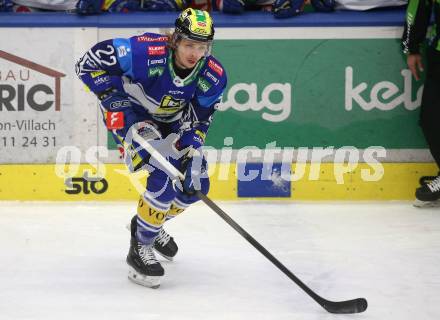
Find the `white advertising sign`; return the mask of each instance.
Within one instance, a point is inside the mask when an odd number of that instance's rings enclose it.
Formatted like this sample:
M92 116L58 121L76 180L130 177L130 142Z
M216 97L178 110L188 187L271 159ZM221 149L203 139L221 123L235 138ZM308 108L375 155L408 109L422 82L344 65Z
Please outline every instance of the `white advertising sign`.
M75 73L75 63L80 51L84 52L96 39L96 30L63 28L62 29L22 28L0 29L0 38L11 40L3 41L0 50L0 163L54 163L58 149L63 146L72 145L84 151L88 146L97 144L97 134L96 99L83 91Z

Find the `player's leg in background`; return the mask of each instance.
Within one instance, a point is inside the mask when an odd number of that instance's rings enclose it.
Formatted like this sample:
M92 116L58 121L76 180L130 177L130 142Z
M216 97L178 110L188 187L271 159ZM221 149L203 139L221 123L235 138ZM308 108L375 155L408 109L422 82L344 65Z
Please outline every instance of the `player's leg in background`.
M430 47L427 51L427 72L424 87L420 117L420 124L431 153L440 170L440 131L438 128L438 122L440 118L440 52ZM437 205L437 203L440 199L440 177L438 174L437 177L416 190L416 206Z
M155 240L154 245L154 249L161 255L165 258L171 261L176 255L178 251L178 247L173 237L165 230L163 226L159 231L159 233ZM184 211L189 205L184 204L180 203L177 199L174 199L169 210L167 211L166 218L166 222L172 219Z

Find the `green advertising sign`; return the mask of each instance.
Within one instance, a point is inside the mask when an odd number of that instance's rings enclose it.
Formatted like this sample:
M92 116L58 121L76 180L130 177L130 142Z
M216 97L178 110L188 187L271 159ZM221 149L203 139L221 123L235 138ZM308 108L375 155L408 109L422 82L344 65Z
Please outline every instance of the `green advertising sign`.
M229 81L220 110L216 115L208 136L207 144L216 148L222 148L225 137L234 137L233 149L238 149L248 145L263 148L269 142L276 141L278 147L353 146L364 149L370 146L382 146L386 148L427 148L418 123L418 118L422 89L422 81L416 82L406 68L405 60L401 53L399 39L286 39L282 40L216 40L215 53L227 71Z

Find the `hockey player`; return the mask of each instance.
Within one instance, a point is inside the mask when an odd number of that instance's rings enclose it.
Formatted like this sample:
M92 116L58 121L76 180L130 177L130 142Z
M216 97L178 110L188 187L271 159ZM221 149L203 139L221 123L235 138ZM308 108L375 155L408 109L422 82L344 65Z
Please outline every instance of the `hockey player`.
M206 194L209 188L209 180L206 175L197 182L191 171L206 172L206 160L191 155L203 145L213 114L226 86L226 73L219 61L210 54L214 35L213 18L205 11L190 8L183 11L176 20L174 33L170 36L148 33L126 39L119 38L100 42L91 48L78 62L76 67L78 76L99 99L106 123L116 142L124 148L128 167L134 171L145 169L149 171L145 192L141 195L136 214L131 221L131 239L127 262L129 266L129 278L138 284L155 288L159 286L164 270L155 256L153 249L171 261L179 249L174 240L163 228L165 221L174 218L198 199L194 194L194 188ZM168 149L181 150L179 157L168 157L172 164L185 173L182 191L174 184L170 176L150 159L150 155L131 139L130 130L132 126L137 129L139 134L160 144L170 145ZM203 165L197 170L190 170L197 163Z
M419 72L423 70L421 51L421 46L425 39L432 12L434 12L434 25L433 30L426 53L427 61L426 75L422 100L420 116L420 124L432 155L438 167L440 168L440 136L438 127L437 127L440 116L440 5L439 1L429 0L410 0L407 11L406 22L402 40L403 50L407 57L407 62L408 66L416 80L420 79ZM440 202L440 174L416 190L416 206L435 205Z

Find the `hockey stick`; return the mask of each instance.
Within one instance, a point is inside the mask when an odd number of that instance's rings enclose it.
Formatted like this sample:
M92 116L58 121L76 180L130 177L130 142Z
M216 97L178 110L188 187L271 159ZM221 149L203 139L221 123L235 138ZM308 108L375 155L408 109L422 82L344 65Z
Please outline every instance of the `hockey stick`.
M331 313L338 314L345 314L360 313L366 310L368 305L367 300L363 298L359 298L351 300L341 301L334 301L326 300L317 294L306 285L288 269L266 249L209 198L204 194L199 191L196 191L196 195L208 206L215 212L227 223L251 244L255 248L269 260L313 299L326 310ZM150 153L152 157L162 165L170 175L179 178L182 182L185 176L170 163L152 146L133 129L133 139L144 149Z

